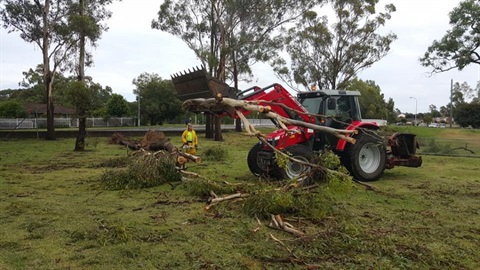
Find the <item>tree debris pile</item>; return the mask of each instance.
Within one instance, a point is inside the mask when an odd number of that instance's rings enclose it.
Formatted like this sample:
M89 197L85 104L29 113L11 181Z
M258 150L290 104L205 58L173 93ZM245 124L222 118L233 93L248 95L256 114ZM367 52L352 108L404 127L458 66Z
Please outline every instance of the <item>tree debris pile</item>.
M179 172L184 164L189 160L199 163L201 160L199 157L180 152L162 132L149 130L140 141L128 139L119 133L114 133L110 140L111 143L125 145L129 149L137 151L131 152L125 166L119 170L110 170L105 172L101 178L101 182L104 187L111 190L143 188L152 187L166 183L177 182L181 181L182 176Z
M139 150L140 148L139 142L138 141L126 138L125 136L117 132L115 132L110 139L109 143L110 142L112 144L118 144L127 146L129 149L134 150Z
M148 130L144 136L141 141L129 139L117 132L113 134L110 140L110 143L115 144L119 144L127 146L130 150L138 150L142 149L148 151L152 151L165 150L171 153L178 151L177 147L174 146L170 141L164 134L163 132L158 131Z
M149 130L144 136L141 142L140 143L141 148L150 151L166 150L167 152L172 153L177 152L178 150L170 141L164 134L163 132Z
M313 168L309 173L312 180L308 186L302 184L302 180L297 179L278 182L263 181L256 183L232 183L225 181L216 181L210 180L196 174L184 172L183 184L192 196L199 196L208 204L204 209L209 210L223 202L231 202L222 207L240 207L242 212L249 216L269 220L274 216L277 221L273 226L279 229L289 231L288 225L278 221L282 215L317 221L332 213L334 194L346 194L350 192L353 186L352 180L345 168L341 168L339 157L330 152L318 157L318 169ZM327 170L339 170L334 173L326 173ZM298 230L294 230L294 235L298 236Z
M132 157L130 162L125 169L108 170L101 176L101 183L104 188L110 190L133 189L146 188L160 185L166 183L181 181L181 176L178 172L176 164L176 159L168 153L164 151L160 151L153 154L141 155Z

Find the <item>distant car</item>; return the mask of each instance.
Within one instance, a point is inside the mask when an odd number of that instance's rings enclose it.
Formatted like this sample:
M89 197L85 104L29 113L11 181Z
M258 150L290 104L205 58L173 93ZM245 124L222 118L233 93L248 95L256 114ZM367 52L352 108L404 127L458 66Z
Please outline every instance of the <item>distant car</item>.
M441 128L445 128L447 126L445 124L441 124L437 127Z
M432 123L427 126L430 128L438 128L439 126L439 124L437 123Z

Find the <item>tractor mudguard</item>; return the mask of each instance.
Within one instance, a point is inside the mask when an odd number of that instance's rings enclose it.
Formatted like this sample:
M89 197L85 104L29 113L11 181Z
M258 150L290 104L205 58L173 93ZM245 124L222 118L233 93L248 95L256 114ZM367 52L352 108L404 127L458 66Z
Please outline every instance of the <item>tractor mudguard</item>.
M308 142L309 138L308 134L305 134L301 128L297 126L287 126L289 131L298 131L298 133L287 133L285 130L281 129L272 132L265 137L266 140L278 149L280 150L284 149L293 145L301 144L305 144Z
M375 123L368 123L360 121L354 121L345 129L348 130L353 130L357 129L362 128L373 130L378 130L379 128L379 126ZM345 140L339 139L336 148L337 151L344 151L347 144L347 143ZM345 136L349 137L352 135L348 134Z

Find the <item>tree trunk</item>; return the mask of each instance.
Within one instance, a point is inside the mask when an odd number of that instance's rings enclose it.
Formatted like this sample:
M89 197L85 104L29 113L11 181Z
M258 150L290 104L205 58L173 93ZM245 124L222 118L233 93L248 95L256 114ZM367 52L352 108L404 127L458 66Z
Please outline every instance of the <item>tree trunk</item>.
M232 51L232 56L233 74L234 84L234 88L238 90L238 68L237 64L235 51ZM241 125L241 121L239 118L235 118L235 131L237 132L241 132L242 130Z
M223 141L223 138L221 130L221 121L220 117L216 116L214 116L215 122L215 136L214 140L217 141Z
M240 118L236 118L235 121L235 131L237 132L241 132L242 130L242 123Z
M213 108L220 109L231 114L236 113L242 121L244 125L245 131L251 135L259 135L260 133L255 130L254 126L250 124L248 120L240 110L250 111L263 113L264 116L275 120L279 128L288 131L287 125L292 125L299 126L327 133L351 143L355 143L355 139L345 135L357 134L358 130L347 130L331 128L332 127L318 125L303 121L287 118L272 112L270 106L265 106L256 104L252 104L247 101L228 98L224 98L220 100L212 98L208 99L199 98L197 99L191 99L184 102L183 107L187 110L197 110L208 111Z
M86 119L85 114L83 117L79 117L79 130L78 132L74 151L83 151L85 150L85 146L86 128Z
M52 71L47 71L47 73L45 77L45 83L47 98L47 128L46 139L49 140L55 140L56 138L55 134L54 117L54 107L52 91L53 83L53 76L51 72Z
M56 138L55 134L54 119L54 108L52 91L54 75L50 69L49 49L50 43L49 28L48 17L50 10L50 0L45 0L45 4L42 17L43 21L43 42L42 46L43 60L43 73L45 89L46 93L47 105L47 127L46 140L55 140Z
M85 151L86 123L86 112L84 108L80 108L78 112L79 116L79 128L76 139L74 151ZM85 77L85 34L81 29L80 36L79 46L78 81L79 81L84 83ZM80 16L84 17L85 13L84 11L85 7L84 0L79 0L80 8Z
M206 126L205 127L205 138L213 138L213 130L212 115L208 113L205 113Z

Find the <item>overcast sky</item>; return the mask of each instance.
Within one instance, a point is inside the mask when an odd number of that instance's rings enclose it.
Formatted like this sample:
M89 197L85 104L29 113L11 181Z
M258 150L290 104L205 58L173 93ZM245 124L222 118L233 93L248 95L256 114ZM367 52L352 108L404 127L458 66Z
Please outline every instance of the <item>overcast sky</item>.
M391 51L387 56L359 75L361 79L375 81L380 87L386 99L393 98L396 107L403 112L415 113L416 101L410 97L417 98L417 112L427 112L430 103L439 107L445 105L449 102L451 78L456 82L466 82L473 88L480 79L480 69L478 65L469 67L461 72L451 71L429 77L427 68L422 67L418 60L423 54L434 39L440 39L450 27L448 14L461 0L381 0L377 9L382 11L385 4L392 3L396 6L397 10L382 31L390 31L397 34L398 38L391 47ZM151 29L151 21L156 18L162 0L124 0L109 6L114 14L108 22L109 31L104 33L96 48L92 49L95 66L87 69L86 73L103 86L111 86L114 92L123 95L129 102L134 100L132 80L144 72L159 74L163 79L169 79L171 74L200 64L192 52L180 39L158 30ZM18 88L18 84L23 78L22 73L42 62L42 56L39 48L22 40L17 33L8 34L2 27L0 34L0 90L11 88ZM240 88L246 88L253 85L266 86L275 82L281 83L266 64L256 64L253 68L255 77L252 83L243 83Z

